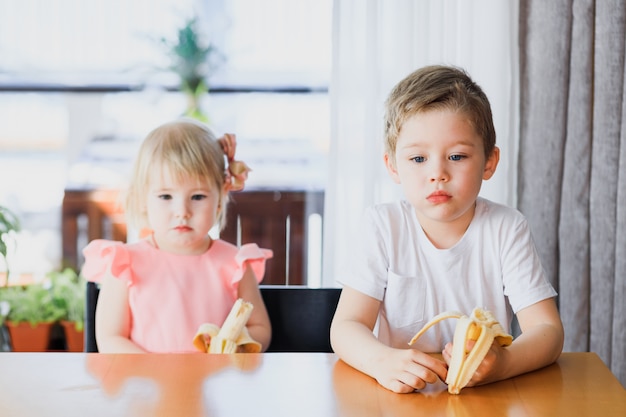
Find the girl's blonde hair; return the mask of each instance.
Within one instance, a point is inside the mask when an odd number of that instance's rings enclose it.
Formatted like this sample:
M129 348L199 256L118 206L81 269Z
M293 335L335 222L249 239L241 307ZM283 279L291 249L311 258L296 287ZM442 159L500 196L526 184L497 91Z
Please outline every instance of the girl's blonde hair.
M496 135L489 100L479 85L475 83L465 71L455 67L434 65L421 68L410 74L402 80L392 89L386 102L385 123L384 129L385 141L385 151L391 156L395 156L396 146L399 133L406 120L417 113L432 110L454 110L464 113L469 119L477 133L482 139L486 159L490 156L494 149L496 141Z
M126 196L126 214L128 222L139 229L148 228L147 214L145 209L149 184L155 168L167 167L170 173L178 180L190 177L209 184L217 189L220 196L217 220L220 230L226 225L226 208L228 201L228 193L225 188L226 170L225 154L215 135L207 126L190 119L180 119L160 126L149 133L140 146L134 165L131 179Z

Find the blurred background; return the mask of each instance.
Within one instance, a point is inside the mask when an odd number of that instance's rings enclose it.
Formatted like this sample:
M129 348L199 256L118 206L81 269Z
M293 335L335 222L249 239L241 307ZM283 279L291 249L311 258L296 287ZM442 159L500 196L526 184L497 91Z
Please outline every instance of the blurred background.
M23 223L15 248L10 248L11 268L16 273L43 274L62 265L61 210L65 189L121 188L138 145L151 128L184 114L190 97L183 89L173 46L179 41L180 32L195 18L193 29L199 48L211 47L211 65L199 66L209 92L198 96L201 108L216 133L236 132L239 144L238 156L253 168L247 189L325 189L330 122L328 88L331 66L332 0L272 0L260 2L245 0L156 0L152 1L98 0L28 0L24 1L0 0L0 203L14 211ZM85 219L79 218L79 228L86 229Z
M416 67L436 63L458 65L468 70L491 99L502 159L497 173L483 188L483 196L508 204L515 204L517 117L517 2L447 0L415 2L411 0L361 2L353 0L153 0L23 0L0 0L0 204L14 210L24 226L9 255L14 272L38 275L67 263L80 267L80 248L103 231L90 229L86 205L75 200L94 200L116 235L111 203L91 191L122 189L138 143L153 127L188 112L190 102L197 101L203 114L217 133L236 132L240 157L253 168L246 190L262 192L263 209L255 216L272 225L252 236L238 231L239 219L227 232L231 241L254 241L299 257L271 274L285 275L311 286L335 286L335 278L350 266L347 252L358 229L363 207L402 196L399 188L389 180L382 162L382 119L384 99L392 86ZM274 230L286 226L265 221L267 216L285 210L291 242L275 238ZM194 75L200 74L202 94L195 97L187 65L191 61ZM64 198L73 199L73 216L61 216ZM240 203L238 208L260 207L255 200ZM192 49L178 48L192 34ZM63 240L79 242L70 250ZM243 193L239 200L252 199L252 194Z

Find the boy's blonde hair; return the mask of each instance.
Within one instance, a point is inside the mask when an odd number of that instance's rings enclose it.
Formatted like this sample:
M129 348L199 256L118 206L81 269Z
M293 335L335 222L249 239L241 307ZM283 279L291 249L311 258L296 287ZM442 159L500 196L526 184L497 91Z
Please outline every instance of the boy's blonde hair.
M421 68L410 74L402 80L392 89L386 102L384 135L385 139L385 150L388 155L395 156L397 140L401 129L406 120L417 113L433 110L454 110L466 114L477 133L483 140L485 158L489 157L495 148L496 136L489 100L483 91L469 76L464 70L455 67L434 65Z
M141 229L148 227L146 204L149 183L155 168L167 167L176 180L190 177L209 184L217 189L220 197L217 221L221 230L225 226L226 220L226 208L228 201L228 194L225 190L224 185L226 174L226 165L224 152L214 133L205 125L190 119L180 119L160 126L149 133L140 146L135 162L130 183L126 197L126 213L129 223Z

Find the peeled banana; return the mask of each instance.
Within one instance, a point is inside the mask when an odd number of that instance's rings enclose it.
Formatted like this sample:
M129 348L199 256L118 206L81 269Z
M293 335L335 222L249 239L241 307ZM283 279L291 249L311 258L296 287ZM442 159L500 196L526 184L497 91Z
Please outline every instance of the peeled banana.
M410 346L427 330L435 324L445 319L454 318L459 320L455 328L451 361L449 365L446 381L448 385L448 392L452 394L459 394L462 388L466 386L487 353L494 340L502 346L508 346L512 343L513 337L505 332L503 328L490 311L475 307L470 317L458 312L445 312L436 316L430 321L408 342ZM474 346L468 352L467 347L467 340L475 341Z
M245 326L251 314L253 307L252 303L246 302L242 299L238 299L233 306L221 328L214 324L210 323L205 323L200 326L193 340L193 344L199 351L209 353L222 353L226 354L239 352L256 353L261 351L262 346L250 336Z

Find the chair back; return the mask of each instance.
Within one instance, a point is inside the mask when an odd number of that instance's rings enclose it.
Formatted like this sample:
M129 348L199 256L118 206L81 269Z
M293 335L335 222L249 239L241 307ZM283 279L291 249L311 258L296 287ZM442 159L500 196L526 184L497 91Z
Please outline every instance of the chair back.
M269 315L272 328L272 340L266 352L332 352L330 341L330 325L335 312L341 290L337 288L312 288L301 286L261 285L260 290ZM98 285L88 281L87 286L84 333L85 337L85 352L99 352L95 336L95 313L99 290Z
M272 352L332 352L330 341L330 325L333 318L341 290L337 288L311 288L304 286L262 286L260 288L263 299L269 315L272 328L272 339L267 351Z
M86 299L84 329L84 348L85 352L98 352L98 349L95 334L95 314L99 291L99 285L93 282L87 282L86 293Z

